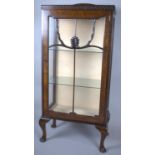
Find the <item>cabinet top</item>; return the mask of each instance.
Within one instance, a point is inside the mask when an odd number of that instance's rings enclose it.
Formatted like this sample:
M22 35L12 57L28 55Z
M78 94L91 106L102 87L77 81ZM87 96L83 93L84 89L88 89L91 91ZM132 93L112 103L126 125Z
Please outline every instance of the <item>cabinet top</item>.
M113 5L98 5L83 3L79 3L81 4L69 5L41 5L41 9L45 10L54 9L76 9L74 10L78 9L77 10L79 9L82 10L80 9L84 10L88 9L93 10L101 10L101 9L114 11L115 10L115 6Z

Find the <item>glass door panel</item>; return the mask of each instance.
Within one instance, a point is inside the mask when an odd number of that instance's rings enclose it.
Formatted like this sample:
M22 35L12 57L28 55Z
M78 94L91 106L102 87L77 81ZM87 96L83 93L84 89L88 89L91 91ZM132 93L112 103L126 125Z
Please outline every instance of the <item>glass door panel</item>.
M95 45L101 47L103 47L103 39L105 27L105 18L101 18L96 20L92 19L78 19L77 22L77 29L76 33L80 41L79 44L81 46L86 45L90 40L92 37L93 35L93 38L90 44L91 45ZM98 49L100 48L92 47L86 47L88 48L76 49L76 51L83 52L81 51L90 52L103 52L103 50Z
M49 108L54 111L59 112L63 112L68 113L72 112L73 94L73 53L71 49L68 49L64 47L54 46L50 47L50 45L60 44L57 33L57 29L60 28L59 29L63 39L67 36L72 35L71 25L70 27L66 26L66 21L70 26L71 24L71 20L69 20L59 19L59 21L50 17L49 20ZM65 39L65 43L68 43L67 39ZM59 27L58 26L56 22L58 21L59 23Z
M87 115L91 116L98 115L99 113L99 105L100 93L100 89L84 87L75 87L75 94L74 111L76 114Z
M87 87L100 88L101 80L101 76L102 58L102 53L94 53L80 52L76 52L76 59L75 78L75 85L79 86L78 85Z
M98 48L94 47L88 47L90 48L77 49L76 51L75 66L75 85L74 112L77 114L90 115L90 116L99 114L100 97L101 79L102 62L103 56L103 49ZM103 48L103 43L104 37L103 39L105 27L105 18L103 18L96 20L97 21L91 20L78 20L79 26L78 24L77 36L79 36L81 44L82 45L86 44L89 38L93 37L91 44ZM92 26L95 21L95 24L95 28L92 28ZM92 29L94 32L94 34L92 34Z
M75 109L74 112L78 114L93 115L98 115L99 113L100 95L101 81L101 77L102 57L102 53L98 53L76 52L76 59L75 86L75 100L74 104ZM83 110L81 111L79 110L80 106Z
M56 85L55 101L55 102L51 107L52 110L59 112L63 112L68 113L72 112L72 108L73 94L73 88L72 86L60 85Z

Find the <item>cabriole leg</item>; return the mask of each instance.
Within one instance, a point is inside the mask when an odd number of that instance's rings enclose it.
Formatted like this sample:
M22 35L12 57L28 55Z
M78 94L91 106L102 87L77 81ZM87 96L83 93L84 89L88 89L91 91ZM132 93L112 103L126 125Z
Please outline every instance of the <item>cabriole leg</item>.
M51 126L52 128L56 128L56 119L53 119L53 124Z
M106 127L100 126L96 126L96 127L99 131L101 135L100 145L99 148L100 152L106 152L106 150L104 144L105 139L108 134L107 129Z
M45 142L46 140L46 123L50 120L46 118L42 118L39 120L39 124L42 130L42 134L43 133L41 138L40 139L41 142Z

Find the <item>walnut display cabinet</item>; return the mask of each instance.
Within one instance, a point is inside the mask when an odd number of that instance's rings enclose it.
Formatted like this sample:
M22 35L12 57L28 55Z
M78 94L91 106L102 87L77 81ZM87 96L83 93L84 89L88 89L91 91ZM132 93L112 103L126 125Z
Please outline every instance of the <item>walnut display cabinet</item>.
M111 65L112 49L112 33L114 17L114 11L115 7L111 5L76 4L78 5L41 5L42 19L42 115L39 121L43 134L41 138L42 143L46 141L46 124L51 118L53 121L52 127L56 127L56 120L60 120L84 123L95 125L101 135L101 141L100 139L99 149L101 152L105 152L104 142L105 138L108 134L108 129L107 125L109 120L110 115L108 109Z

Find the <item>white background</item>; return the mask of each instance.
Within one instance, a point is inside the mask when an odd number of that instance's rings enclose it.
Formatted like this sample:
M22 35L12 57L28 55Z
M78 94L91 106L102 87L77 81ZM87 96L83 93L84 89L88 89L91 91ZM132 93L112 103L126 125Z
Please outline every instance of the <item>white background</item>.
M0 139L1 143L0 154L11 155L9 154L24 155L29 155L34 154L33 129L34 126L33 121L34 110L33 106L34 100L34 68L33 70L34 63L34 59L33 55L34 51L34 31L33 0L25 1L15 0L17 1L2 1L0 7L0 17L1 21L0 26L0 86L0 132ZM153 1L150 0L146 1L122 0L122 60L122 106L122 155L138 155L136 154L144 155L149 154L147 155L155 154L154 144L155 134L155 125L154 121L155 115L155 101L154 97L155 79L155 67L154 54L155 50L154 43L155 30L154 13L155 15Z

